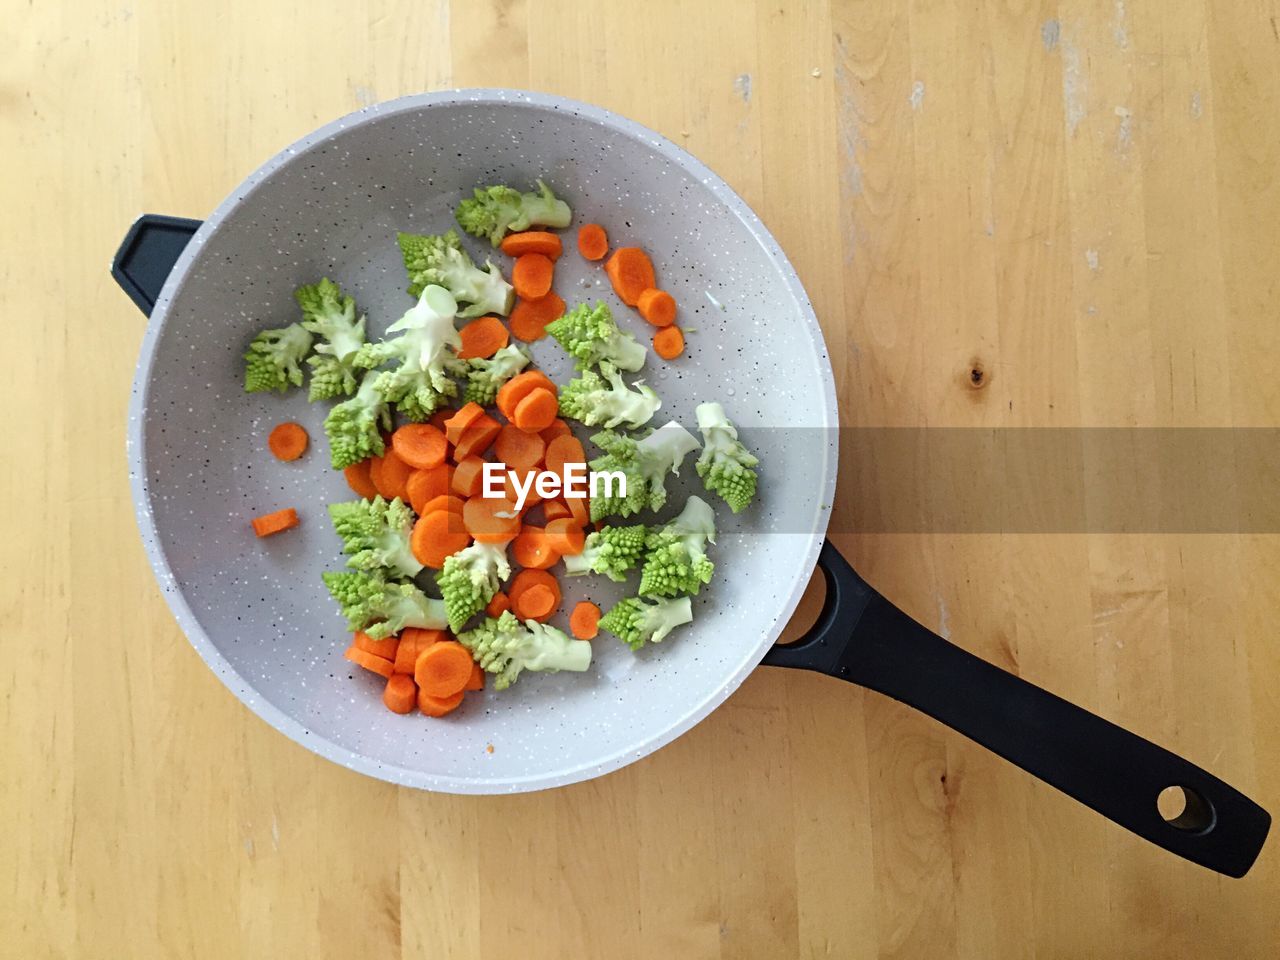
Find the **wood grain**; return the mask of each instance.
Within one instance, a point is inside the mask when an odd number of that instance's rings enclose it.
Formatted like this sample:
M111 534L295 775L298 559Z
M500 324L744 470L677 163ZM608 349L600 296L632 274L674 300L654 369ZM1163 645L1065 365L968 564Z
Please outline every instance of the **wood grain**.
M321 762L250 716L203 666L171 621L138 545L123 463L125 406L143 323L104 269L128 222L143 209L200 217L265 156L323 122L372 101L454 85L519 86L585 98L648 123L711 164L758 210L797 265L828 335L845 424L874 426L1275 425L1279 419L1280 36L1275 3L893 0L584 4L561 0L177 4L146 0L0 1L1 291L7 341L0 493L14 519L0 545L0 956L7 957L814 957L1268 957L1280 939L1280 868L1273 842L1246 880L1230 881L1170 858L905 707L830 680L762 669L706 723L653 757L599 781L528 797L464 799L399 790ZM1279 541L1264 535L859 535L837 538L862 573L909 613L970 649L1208 765L1273 810L1280 809ZM840 497L885 500L901 491L846 450ZM976 363L987 377L981 391L966 382Z

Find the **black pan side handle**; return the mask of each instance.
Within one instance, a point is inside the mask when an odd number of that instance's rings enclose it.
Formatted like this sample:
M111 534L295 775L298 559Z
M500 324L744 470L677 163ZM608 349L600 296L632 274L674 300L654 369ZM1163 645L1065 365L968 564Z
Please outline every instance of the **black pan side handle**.
M191 237L201 225L202 221L154 214L144 214L133 223L116 253L112 263L111 275L145 315L150 316L163 285Z
M919 709L1136 834L1185 859L1232 877L1244 877L1262 849L1272 819L1267 811L1233 787L1185 759L969 653L939 637L900 611L863 581L829 541L823 545L818 564L827 582L827 598L817 622L797 644L773 647L763 660L764 664L814 670L862 685ZM1172 821L1161 816L1156 799L1167 787L1181 787L1186 809Z

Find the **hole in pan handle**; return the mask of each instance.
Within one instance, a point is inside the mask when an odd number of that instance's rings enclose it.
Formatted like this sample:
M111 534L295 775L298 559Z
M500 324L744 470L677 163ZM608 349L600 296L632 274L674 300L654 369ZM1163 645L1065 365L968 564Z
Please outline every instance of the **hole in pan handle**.
M201 225L202 221L154 214L144 214L133 223L116 253L111 268L112 277L145 315L150 316L163 285L191 237Z
M1244 877L1263 846L1272 819L1266 810L1224 781L1167 750L979 658L944 640L904 614L862 580L830 542L824 543L818 562L828 587L824 607L812 629L794 645L772 647L762 663L817 671L873 689L917 708L1138 835L1183 858L1232 877ZM1180 813L1163 813L1157 801L1170 787L1178 787L1187 801Z

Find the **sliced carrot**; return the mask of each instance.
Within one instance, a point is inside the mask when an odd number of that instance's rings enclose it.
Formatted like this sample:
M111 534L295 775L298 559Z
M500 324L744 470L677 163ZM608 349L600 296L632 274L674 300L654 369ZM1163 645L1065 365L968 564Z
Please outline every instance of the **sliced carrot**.
M392 436L392 449L396 456L410 467L418 469L430 469L444 462L448 452L448 443L443 433L428 423L407 423L396 430ZM383 473L385 478L386 471L385 463Z
M462 691L471 678L473 662L470 652L457 641L450 640L430 645L420 652L415 664L414 678L420 688L432 697L445 698Z
M599 223L588 223L581 226L578 231L577 242L579 252L586 260L597 261L603 258L608 252L608 238L605 230Z
M637 302L637 308L643 318L652 325L658 327L666 327L674 323L676 314L676 301L669 293L650 287L641 293Z
M565 495L564 501L570 510L573 518L580 526L584 527L589 523L590 515L590 502L589 497L580 497Z
M456 446L466 428L484 413L484 408L475 402L468 402L448 419L445 423L445 431L448 442Z
M501 424L485 413L473 421L463 432L462 436L455 446L455 460L459 462L471 456L483 454L491 446L501 429Z
M561 598L560 586L556 578L545 570L529 568L520 571L512 578L507 592L512 604L513 611L519 611L519 598L525 591L536 585L542 585L551 590L556 599L556 607L558 608Z
M455 415L458 411L450 407L443 407L437 409L430 417L427 422L443 433L446 431L446 423L451 417Z
M383 703L393 712L401 715L411 713L417 701L418 690L412 677L404 674L393 674L387 681L383 694Z
M647 289L656 287L656 279L652 262L646 253L638 247L623 247L617 249L606 263L606 272L617 295L629 306L636 306L640 295Z
M571 434L554 439L548 446L544 459L545 468L549 471L557 473L563 477L566 463L585 464L586 458L584 449L580 441Z
M499 461L511 469L519 471L530 470L541 464L546 450L546 442L537 434L532 434L522 430L512 424L506 424L501 429L494 443L494 452Z
M541 622L550 617L557 606L557 599L555 595L547 586L539 584L531 587L522 593L516 607L518 616L522 619L531 619Z
M464 691L459 691L451 697L443 698L434 697L419 689L418 694L418 708L424 714L434 718L443 717L458 707L461 703L465 695Z
M516 536L520 532L521 522L513 503L505 498L490 499L474 496L464 504L463 517L465 528L477 542L488 543L502 543Z
M512 269L511 282L517 295L525 299L540 299L550 292L554 276L554 261L540 253L526 253L517 258Z
M685 339L679 326L671 325L658 330L653 339L655 352L665 360L673 360L684 352Z
M486 461L479 456L471 455L459 461L453 475L451 491L460 497L467 498L478 495L481 491L483 483L483 469Z
M505 611L510 608L510 600L506 593L499 591L490 600L485 609L486 616L493 618L497 618Z
M448 494L441 494L428 501L418 513L424 515L439 509L447 510L461 516L465 502L462 498Z
M363 668L387 678L393 675L393 665L391 661L368 652L352 644L344 653L345 658Z
M299 518L297 512L294 508L288 508L252 518L251 523L255 533L260 538L267 537L299 525Z
M473 663L471 676L463 690L469 692L484 690L485 684L485 673L480 667L478 663Z
M547 537L556 553L562 556L580 554L584 548L585 536L581 526L570 516L569 518L552 520L547 523L546 530Z
M438 642L449 639L449 634L442 630L430 630L415 628L407 628L400 633L400 641L393 664L394 672L412 675L418 654L426 647Z
M556 395L552 390L536 388L517 404L514 413L514 423L521 430L535 434L551 425L558 415L558 403Z
M381 495L381 472L383 460L383 455L373 455L368 458L370 480L378 494ZM389 449L389 443L388 443L384 449Z
M526 231L507 235L499 245L503 253L516 258L532 253L540 254L552 260L558 259L562 252L562 241L558 235L547 231Z
M399 638L394 635L381 640L374 640L362 632L356 632L353 637L353 646L388 660L394 661L399 643Z
M560 500L549 500L542 503L544 518L548 524L556 520L571 518L572 512L564 501Z
M272 429L268 437L268 446L272 454L282 461L291 461L296 460L304 454L309 444L309 437L306 430L299 424L295 422L282 422Z
M426 505L438 497L449 493L453 477L453 467L443 463L427 470L414 470L405 484L408 501L416 513L422 515L426 512Z
M572 430L565 420L557 418L551 425L542 431L540 431L540 435L545 443L549 444L555 439L561 436L572 435Z
M536 490L536 468L532 468L522 471L516 471L520 483L526 490L523 507L521 511L522 515L530 509L540 503L542 499ZM515 482L508 471L503 484L504 496L514 504L520 500L515 486ZM534 476L530 480L530 475Z
M502 386L498 391L496 401L499 411L509 420L513 420L516 406L535 389L543 388L555 393L557 388L542 371L530 370L517 375Z
M410 547L416 558L425 565L434 569L442 568L447 557L465 548L472 539L457 515L447 510L436 510L420 517L415 524L410 537Z
M601 608L590 601L580 601L574 607L569 620L571 633L576 638L582 640L592 640L598 635L598 623L601 617Z
M344 474L349 486L356 494L365 499L372 499L379 494L370 477L370 460L367 459L344 468Z
M394 447L388 447L383 455L375 481L380 494L388 500L398 497L407 503L409 499L406 485L413 468L395 452Z
M556 563L559 557L544 529L533 525L525 525L520 534L511 542L510 555L515 562L525 569L547 569Z
M457 355L459 359L486 358L492 357L497 351L508 344L509 336L506 328L499 319L493 316L484 316L471 321L459 331L462 342L462 346Z
M511 332L514 336L527 342L534 342L544 337L546 325L564 315L566 307L565 302L555 292L549 292L543 297L531 300L525 299L518 300L508 319Z

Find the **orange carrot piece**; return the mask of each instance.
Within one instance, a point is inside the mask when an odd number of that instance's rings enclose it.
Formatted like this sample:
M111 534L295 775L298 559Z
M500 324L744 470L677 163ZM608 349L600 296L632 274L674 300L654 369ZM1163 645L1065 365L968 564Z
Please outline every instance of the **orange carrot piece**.
M393 712L402 715L410 713L416 704L418 692L416 685L412 677L404 674L394 673L387 681L383 694L384 705Z
M446 698L433 697L422 690L418 690L418 708L425 715L436 718L443 717L458 707L461 703L465 695L464 691L459 691L455 694Z
M485 684L485 673L480 667L478 663L473 663L471 676L463 690L469 692L484 690Z
M419 517L426 512L426 505L436 498L449 492L452 481L454 468L447 464L443 463L429 469L413 471L406 482L406 493L410 504Z
M554 551L561 556L580 554L584 548L585 538L582 528L573 518L569 517L550 521L546 525L546 534Z
M463 511L463 519L466 529L477 542L488 543L501 543L510 540L520 532L521 522L513 503L505 498L490 499L474 496L465 503Z
M519 299L508 319L511 332L517 338L527 342L534 342L544 337L546 325L564 315L566 307L565 302L555 292L549 292L543 297L531 300Z
M455 494L464 498L476 496L481 492L483 481L483 469L486 461L478 456L472 455L458 461L450 490Z
M584 258L593 261L601 260L608 253L608 240L606 230L598 223L588 223L582 225L579 229L577 237L577 244L579 252Z
M685 341L682 331L678 326L672 325L659 329L653 339L655 352L662 358L666 360L673 360L684 352Z
M557 473L563 477L566 464L572 463L585 464L586 460L584 448L579 440L571 434L556 438L548 445L544 459L545 468L549 471Z
M528 568L520 571L512 578L507 592L512 604L513 611L518 609L520 596L527 590L536 585L542 585L550 589L556 598L555 602L558 609L561 599L561 593L559 584L555 577L545 570Z
M580 601L574 607L569 620L571 633L576 638L582 640L592 640L598 635L598 623L601 617L601 608L590 601Z
M524 591L515 605L517 616L523 620L530 619L541 622L550 617L557 606L557 599L553 592L546 585L536 584Z
M370 481L378 492L381 496L381 471L383 460L383 455L373 455L368 458ZM389 449L389 444L388 446L383 449Z
M641 293L637 302L637 308L643 318L652 325L658 327L667 327L675 322L677 305L675 299L668 293L651 287Z
M431 425L435 427L442 433L446 432L446 423L451 417L455 415L458 411L450 407L441 407L436 410L427 421Z
M499 319L493 316L484 316L471 321L459 331L462 342L462 346L457 355L459 359L490 358L500 349L508 345L509 336L506 328Z
M536 490L536 468L531 468L516 472L519 477L519 481L526 490L522 514L540 503L542 499ZM514 480L508 471L503 483L504 496L514 504L519 499ZM533 480L528 479L530 474L535 474Z
M547 569L556 563L559 557L544 529L533 525L525 525L520 534L511 542L510 553L513 560L525 569Z
M375 482L381 495L388 501L398 497L405 502L409 501L406 485L413 468L396 453L394 447L388 447L384 453L375 478Z
M420 688L432 697L445 698L462 691L471 678L473 661L470 652L457 641L450 640L430 645L419 654L415 664L414 678Z
M417 657L421 651L432 644L449 639L449 634L442 630L430 630L415 628L407 628L400 633L400 641L392 667L396 673L412 675Z
M282 422L272 429L268 437L268 447L274 456L283 461L291 461L296 460L304 454L309 444L309 437L306 430L299 424L295 422Z
M550 292L554 276L554 261L540 253L526 253L517 258L512 269L511 282L518 296L525 299L540 299Z
M656 287L656 279L652 262L646 253L638 247L623 247L616 250L606 263L606 272L617 295L629 306L636 306L640 295L647 289Z
M509 423L502 427L494 443L494 452L499 460L512 470L524 471L536 468L542 461L545 454L546 444L538 434L531 434Z
M370 477L370 460L367 459L351 465L344 469L344 475L350 488L359 496L364 499L372 499L379 494Z
M551 425L542 431L540 431L540 435L545 443L549 444L555 439L561 436L572 435L572 430L565 420L557 418Z
M448 443L443 433L428 423L407 423L396 430L392 436L392 450L396 456L410 467L423 470L433 468L444 462L448 452ZM386 468L384 463L383 475L385 480Z
M572 518L573 514L567 505L563 500L550 500L542 502L544 518L548 524L556 520Z
M416 558L425 565L434 569L441 569L447 557L465 548L470 543L471 539L459 517L449 510L437 510L419 517L410 536L410 547Z
M484 408L473 402L468 402L448 419L445 423L445 431L448 442L456 446L466 428L484 413Z
M456 461L460 462L474 455L479 455L487 451L496 438L501 429L501 424L485 413L473 421L463 432L462 436L455 446L454 456Z
M356 632L353 637L353 646L388 660L394 661L399 643L399 638L394 635L381 640L375 640L362 632Z
M297 512L294 508L287 508L253 518L251 523L255 533L259 538L270 536L299 525L299 518Z
M423 516L436 510L441 509L452 512L460 517L465 503L462 498L448 494L440 494L427 502L421 511L414 511Z
M526 231L508 234L499 244L503 253L516 258L533 253L540 254L552 260L558 259L562 252L562 241L558 235L547 231Z
M589 523L590 517L590 502L589 497L584 496L580 497L565 495L564 501L570 510L572 517L580 526L584 527Z
M535 389L544 388L556 394L556 387L542 371L533 370L521 373L505 383L497 392L496 403L500 412L509 420L513 420L516 406Z
M344 657L348 660L365 669L388 678L393 675L393 665L391 661L368 652L352 644L345 652Z
M510 600L506 593L499 591L490 600L485 609L486 616L493 618L500 617L503 612L510 608Z
M545 388L537 388L531 392L515 406L513 421L520 430L534 434L550 426L558 415L558 401L555 393Z

